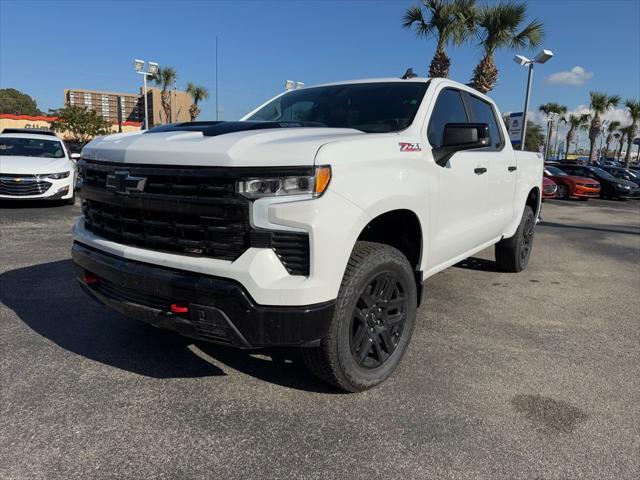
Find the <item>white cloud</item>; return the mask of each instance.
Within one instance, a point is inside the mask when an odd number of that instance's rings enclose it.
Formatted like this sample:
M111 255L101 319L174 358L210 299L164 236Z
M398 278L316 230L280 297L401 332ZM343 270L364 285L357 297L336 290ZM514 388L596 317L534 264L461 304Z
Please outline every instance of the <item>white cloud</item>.
M545 82L553 84L559 84L575 86L579 86L584 85L587 81L593 77L593 73L580 66L574 66L571 70L558 72L545 77Z

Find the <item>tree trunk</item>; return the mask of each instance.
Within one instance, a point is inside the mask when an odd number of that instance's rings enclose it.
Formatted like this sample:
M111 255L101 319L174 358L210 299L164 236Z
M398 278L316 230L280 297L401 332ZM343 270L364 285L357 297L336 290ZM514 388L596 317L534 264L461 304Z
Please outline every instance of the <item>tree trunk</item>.
M631 158L631 152L636 131L637 126L635 122L631 125L631 130L627 136L627 149L625 157L625 166L628 168Z
M625 134L623 133L620 138L619 141L618 152L616 156L619 160L621 158L621 154L625 139Z
M200 113L200 109L196 103L194 103L190 106L189 111L190 116L192 123L198 117Z
M429 77L434 78L448 78L449 74L450 63L451 63L443 48L439 47L436 52L431 62L429 69Z
M165 123L169 123L170 122L171 108L170 95L168 91L164 89L161 93L161 102L165 115Z
M565 159L566 160L568 160L569 149L574 137L574 127L572 126L567 133L566 138Z
M487 93L493 89L498 79L498 70L494 62L492 54L486 54L474 70L471 82L473 87L474 88L482 93Z
M598 114L596 114L593 119L589 131L590 149L589 160L589 164L592 165L597 159L596 139L600 132L601 128L601 122L600 118Z

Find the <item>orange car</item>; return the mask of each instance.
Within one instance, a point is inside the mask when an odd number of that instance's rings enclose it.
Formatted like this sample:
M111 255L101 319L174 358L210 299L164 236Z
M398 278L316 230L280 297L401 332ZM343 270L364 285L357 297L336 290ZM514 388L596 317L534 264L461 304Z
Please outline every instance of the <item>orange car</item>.
M597 179L570 175L559 168L554 166L545 166L544 171L544 176L554 181L557 185L556 197L562 199L577 198L581 199L598 198L601 186Z

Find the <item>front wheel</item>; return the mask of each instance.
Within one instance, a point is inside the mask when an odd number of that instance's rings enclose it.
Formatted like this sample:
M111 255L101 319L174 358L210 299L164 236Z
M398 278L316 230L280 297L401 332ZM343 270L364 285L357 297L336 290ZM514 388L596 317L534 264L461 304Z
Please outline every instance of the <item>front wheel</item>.
M517 230L513 237L502 240L496 244L495 249L496 264L501 269L508 272L519 272L525 269L529 260L533 244L535 221L535 216L531 207L527 205L524 210L522 218Z
M352 392L367 390L381 383L392 374L399 364L408 346L415 323L417 304L417 292L414 273L406 257L398 250L387 245L369 242L357 242L351 255L339 292L332 321L327 336L322 339L319 347L303 349L303 358L310 371L321 379L342 389Z
M570 198L570 194L569 189L566 185L560 183L557 185L557 189L556 194L557 198L568 200Z

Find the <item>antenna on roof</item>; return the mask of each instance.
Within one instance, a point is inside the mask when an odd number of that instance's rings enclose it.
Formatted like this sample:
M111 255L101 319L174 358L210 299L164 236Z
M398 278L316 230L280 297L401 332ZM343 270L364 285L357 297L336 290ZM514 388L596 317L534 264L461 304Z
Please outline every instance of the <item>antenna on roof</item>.
M412 68L408 68L404 74L401 78L404 79L409 79L417 77L418 75L414 73Z

